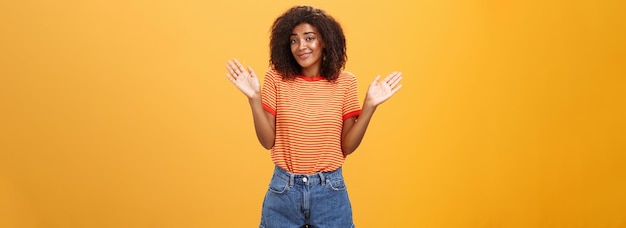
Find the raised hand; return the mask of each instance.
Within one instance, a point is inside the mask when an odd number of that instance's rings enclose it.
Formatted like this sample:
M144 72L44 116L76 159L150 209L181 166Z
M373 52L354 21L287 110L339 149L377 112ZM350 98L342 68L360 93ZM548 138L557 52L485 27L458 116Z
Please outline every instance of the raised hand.
M236 59L228 60L226 67L230 73L226 73L226 77L242 92L250 99L254 98L258 98L260 95L260 84L258 78L250 66L247 71L242 64Z
M399 90L403 86L399 83L402 78L402 72L394 72L389 75L383 80L379 82L380 76L379 74L370 85L367 92L364 105L370 105L375 107L381 104L388 99Z

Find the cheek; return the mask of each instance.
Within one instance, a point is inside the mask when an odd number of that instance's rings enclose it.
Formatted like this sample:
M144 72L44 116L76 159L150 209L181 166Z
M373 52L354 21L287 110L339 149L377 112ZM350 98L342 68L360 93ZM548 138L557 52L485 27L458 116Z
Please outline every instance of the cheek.
M321 46L320 42L317 40L314 42L313 42L312 46L317 49L319 49Z
M296 46L298 45L291 44L290 47L291 53L295 55L296 52L298 47Z
M325 48L325 45L321 38L319 40L318 38L316 44L319 49L321 49Z
M311 45L311 47L312 49L321 51L323 47L322 43L321 45L317 40L315 43L314 41Z

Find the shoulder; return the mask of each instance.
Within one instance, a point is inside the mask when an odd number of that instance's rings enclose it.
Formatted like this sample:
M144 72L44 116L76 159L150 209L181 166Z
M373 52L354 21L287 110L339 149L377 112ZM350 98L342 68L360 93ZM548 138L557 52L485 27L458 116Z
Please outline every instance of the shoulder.
M349 78L356 78L356 76L351 72L347 71L343 71L341 72L339 77L342 78L340 77Z
M266 70L265 75L266 80L269 79L273 81L280 81L282 78L282 74L278 72L278 71L271 67Z
M356 83L357 79L355 75L352 73L348 71L342 71L337 79L337 82L342 83L346 83L350 84L352 83Z

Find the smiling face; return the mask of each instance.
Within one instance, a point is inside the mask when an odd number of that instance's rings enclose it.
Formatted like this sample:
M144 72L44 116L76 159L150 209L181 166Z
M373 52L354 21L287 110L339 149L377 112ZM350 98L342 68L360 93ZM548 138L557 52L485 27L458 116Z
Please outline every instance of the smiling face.
M315 27L307 23L301 23L293 28L290 40L291 52L298 63L302 68L302 74L308 77L319 76L324 46L320 35Z

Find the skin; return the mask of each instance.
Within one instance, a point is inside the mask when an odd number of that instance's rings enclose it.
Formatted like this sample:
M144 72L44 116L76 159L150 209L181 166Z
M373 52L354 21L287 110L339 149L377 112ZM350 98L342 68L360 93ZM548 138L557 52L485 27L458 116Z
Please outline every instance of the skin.
M290 37L290 43L291 53L302 68L302 75L309 77L319 76L319 70L321 69L321 65L324 45L318 34L319 34L316 28L307 23L303 23L294 27L292 34Z
M398 72L393 72L382 80L379 75L371 82L368 88L361 113L358 117L353 117L345 120L343 124L342 135L342 150L345 157L355 151L360 144L364 136L370 121L374 113L378 106L393 96L402 86L400 82L402 78L402 73ZM226 67L228 71L226 76L248 99L252 111L256 134L259 141L265 149L272 149L275 139L275 117L270 113L264 110L261 104L260 85L259 80L251 67L245 68L237 59L227 60ZM303 23L294 27L290 40L291 51L298 63L302 68L302 75L309 77L318 76L321 68L322 52L324 46L322 38L317 32L316 28L307 23Z

